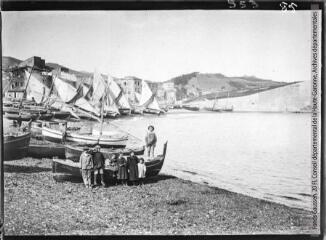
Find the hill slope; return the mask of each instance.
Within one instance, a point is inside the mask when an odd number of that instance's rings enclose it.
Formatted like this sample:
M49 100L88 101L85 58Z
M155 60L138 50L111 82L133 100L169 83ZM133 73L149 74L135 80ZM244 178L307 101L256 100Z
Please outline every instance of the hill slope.
M21 62L23 61L12 57L4 56L2 58L2 69L5 70L9 68L11 66L17 65Z
M250 94L254 92L266 90L286 85L286 83L282 82L278 82L270 80L262 79L253 76L235 77L228 77L222 74L218 73L206 73L192 72L194 73L185 74L171 79L166 82L173 82L177 90L177 100L186 99L195 99L199 97L205 97L209 99L217 97L217 98L226 97L228 94L231 98L233 96L246 95Z

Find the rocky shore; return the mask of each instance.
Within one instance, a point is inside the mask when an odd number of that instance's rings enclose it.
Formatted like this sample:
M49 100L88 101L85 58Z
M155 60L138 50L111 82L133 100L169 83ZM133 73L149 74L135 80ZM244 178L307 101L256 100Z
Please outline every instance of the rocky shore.
M169 175L160 175L147 181L144 186L111 186L104 188L85 189L81 179L69 176L57 176L55 180L51 171L51 159L41 159L26 158L22 160L5 162L5 235L53 235L70 234L85 235L92 234L96 235L109 234L218 234L297 233L308 233L312 226L312 214L308 211L297 209L223 190L179 179Z

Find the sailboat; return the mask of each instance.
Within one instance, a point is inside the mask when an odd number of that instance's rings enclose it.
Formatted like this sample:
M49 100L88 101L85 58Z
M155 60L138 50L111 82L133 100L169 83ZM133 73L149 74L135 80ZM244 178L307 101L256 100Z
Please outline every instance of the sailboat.
M227 91L227 98L225 106L221 107L217 107L218 100L217 98L217 94L216 94L213 105L211 108L206 108L208 107L204 108L209 111L218 112L232 112L233 110L233 106L228 106L229 91L228 93Z
M108 85L107 84L102 75L96 71L95 70L93 79L91 89L92 87L92 94L88 94L92 97L89 98L93 105L99 108L103 103L103 113L105 117L114 118L121 114L120 113L118 108L114 100L110 94L109 93Z
M108 73L107 86L107 90L111 100L115 103L118 108L121 115L129 115L131 112L131 107L125 95L124 95L122 90L119 86Z
M136 105L139 104L141 98L141 94L140 94L137 92L135 92L135 100L136 102L138 104L134 104L133 103L131 113L134 114L143 114L144 112L144 108L142 107L138 107L140 106Z
M67 104L76 112L78 116L83 117L90 117L99 120L98 118L100 114L99 110L93 107L89 102L83 95L83 87L81 84L77 89L68 82L63 79L63 78L58 77L53 80L54 81L54 85L61 100L62 101Z
M158 114L164 113L159 106L159 105L155 96L150 89L146 81L142 80L142 88L141 97L139 101L139 105L138 106L143 108L143 112L145 113L154 114Z

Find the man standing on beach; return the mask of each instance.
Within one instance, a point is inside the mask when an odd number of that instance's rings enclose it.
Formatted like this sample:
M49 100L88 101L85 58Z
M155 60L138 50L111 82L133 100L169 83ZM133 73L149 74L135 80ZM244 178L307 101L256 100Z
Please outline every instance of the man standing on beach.
M101 148L100 145L97 145L95 148L95 152L93 156L94 166L94 185L97 186L97 177L99 173L101 177L101 182L102 186L106 187L106 185L104 181L104 172L105 160L104 156L100 151Z
M148 158L154 158L154 150L156 145L157 139L156 135L154 131L154 126L150 125L148 128L148 130L147 134L145 138L146 146L147 148Z
M80 157L80 164L82 175L83 180L86 188L90 188L92 187L91 182L91 172L93 168L93 160L89 150L86 146L84 149L83 147L83 151Z

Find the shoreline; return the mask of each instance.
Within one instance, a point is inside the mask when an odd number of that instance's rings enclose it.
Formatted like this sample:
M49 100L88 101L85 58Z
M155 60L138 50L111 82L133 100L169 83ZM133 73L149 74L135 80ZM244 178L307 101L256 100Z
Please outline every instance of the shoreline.
M145 186L110 186L106 188L85 189L81 180L68 176L57 177L57 181L53 180L51 169L51 159L41 159L26 158L21 160L12 161L4 163L5 183L5 231L7 235L42 234L50 235L71 234L75 235L104 234L255 234L259 233L296 234L305 234L312 233L312 213L306 210L294 208L222 189L181 179L170 175L162 174L147 180Z
M192 183L196 183L199 184L213 188L221 189L227 191L231 193L241 194L242 195L256 199L265 201L277 204L294 209L305 210L303 211L313 212L311 211L313 210L298 206L291 206L286 204L286 203L279 201L274 201L270 198L271 199L266 199L257 195L250 195L250 193L240 192L231 190L226 188L215 186L214 183L201 179L197 179L191 180L191 176L189 175L174 173L177 170L169 170L165 169L161 171L161 174L170 175L174 176L185 181L188 181ZM189 172L189 174L194 175L199 175L198 173L181 170L181 172Z

